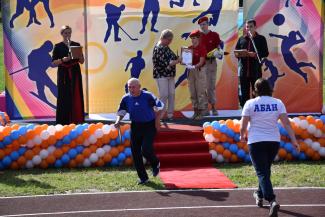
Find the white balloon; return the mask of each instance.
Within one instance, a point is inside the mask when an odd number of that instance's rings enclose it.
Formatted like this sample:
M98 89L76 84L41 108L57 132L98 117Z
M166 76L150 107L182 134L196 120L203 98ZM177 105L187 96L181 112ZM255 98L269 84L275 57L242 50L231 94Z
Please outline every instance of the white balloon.
M35 155L32 159L33 164L36 165L40 164L42 160L40 156L39 155Z
M280 158L277 154L274 160L275 161L279 161L280 159Z
M98 160L98 155L96 153L92 153L89 158L90 162L93 163L97 162Z
M55 135L56 131L56 130L55 126L52 125L48 127L47 130L48 131L50 135Z
M325 156L325 147L321 147L319 151L320 156L324 158Z
M45 140L49 138L50 136L50 134L47 130L43 130L40 135L40 138L43 140Z
M307 129L308 128L308 124L307 120L301 120L300 123L300 127L304 129Z
M219 164L220 163L224 162L224 158L223 155L219 154L218 154L216 158L216 160Z
M103 125L102 129L104 134L109 134L109 133L111 129L112 128L108 125L106 124L104 125Z
M54 146L49 146L47 149L49 153L53 153L56 149L56 147Z
M49 154L48 150L44 149L40 151L40 157L43 159L47 158Z
M89 140L87 139L85 139L83 143L84 146L89 146L90 144Z
M34 144L33 140L29 140L26 145L28 148L33 148L34 146Z
M319 151L321 147L319 142L313 142L311 146L313 150L318 151Z
M101 156L105 155L105 150L103 148L99 148L96 150L96 155L97 153L98 157L103 157Z
M300 121L301 121L298 117L294 117L292 120L293 122L299 126L300 125Z
M215 150L211 150L209 151L213 160L215 160L217 157L217 152Z
M208 142L213 142L215 139L213 135L211 134L206 134L205 136L205 140Z
M34 167L32 160L28 160L26 163L26 168L30 169Z
M37 136L34 137L33 141L35 145L39 145L43 142L42 141L41 137L37 135Z
M319 138L322 137L322 131L318 129L317 128L315 135L315 137Z
M308 138L303 141L309 146L311 146L313 142L310 138Z
M102 129L97 129L94 134L95 134L95 136L97 139L103 137L104 134Z
M103 148L106 153L108 153L111 149L112 148L108 145L104 145Z
M83 166L86 167L90 167L91 165L91 163L89 159L85 159L83 163Z
M91 135L88 139L90 144L95 144L97 140L95 136L93 135Z
M316 131L316 127L315 126L311 124L311 125L308 126L307 131L312 134L314 134Z
M56 131L61 131L63 128L64 127L60 124L57 124L55 127Z

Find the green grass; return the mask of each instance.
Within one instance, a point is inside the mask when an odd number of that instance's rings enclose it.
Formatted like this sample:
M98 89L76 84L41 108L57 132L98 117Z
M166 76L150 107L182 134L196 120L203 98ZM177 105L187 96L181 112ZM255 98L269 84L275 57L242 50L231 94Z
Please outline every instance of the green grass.
M165 189L159 178L153 178L147 186L140 186L136 184L137 176L133 168L89 168L87 169L52 169L42 170L38 169L15 171L11 170L7 171L0 175L0 196L32 195L61 193L82 192L115 191L156 190ZM305 162L301 163L297 162L287 162L277 163L273 166L272 175L272 181L275 187L295 187L300 186L325 187L325 160L318 162ZM231 179L241 188L246 187L257 187L257 179L252 166L245 164L218 164L217 167Z

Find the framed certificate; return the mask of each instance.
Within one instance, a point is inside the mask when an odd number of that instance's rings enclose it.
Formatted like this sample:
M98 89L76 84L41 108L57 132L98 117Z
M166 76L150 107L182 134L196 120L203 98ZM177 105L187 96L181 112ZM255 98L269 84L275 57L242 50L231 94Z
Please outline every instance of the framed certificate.
M82 46L72 46L70 47L71 51L71 59L78 59L82 58L83 54L82 50Z
M194 50L187 48L189 47L182 47L181 50L181 55L182 63L180 64L187 65L192 65L193 51Z
M234 53L237 58L246 57L250 56L248 55L248 51L245 49L241 49L243 50L234 50Z

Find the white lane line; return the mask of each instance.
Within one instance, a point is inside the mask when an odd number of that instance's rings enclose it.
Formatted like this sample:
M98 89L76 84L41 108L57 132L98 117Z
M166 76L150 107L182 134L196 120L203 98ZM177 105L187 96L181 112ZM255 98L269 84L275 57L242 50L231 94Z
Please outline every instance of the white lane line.
M0 216L1 217L10 217L31 216L52 215L74 214L95 213L115 212L119 212L140 211L149 211L170 210L191 209L197 209L218 208L256 208L256 205L226 205L222 206L199 206L177 207L167 207L145 208L140 208L118 209L96 210L73 211L59 212L37 213L22 214L4 215ZM282 205L281 203L281 207L325 207L325 204L288 204Z
M237 188L233 189L186 189L166 190L153 190L133 191L126 191L106 192L90 192L70 193L65 193L67 194L62 193L58 194L40 195L34 195L18 196L14 196L6 197L0 196L0 200L3 199L27 198L44 197L50 197L65 196L92 195L113 194L117 194L138 193L157 193L182 192L200 192L205 191L209 192L228 191L248 191L257 190L257 188ZM325 187L276 187L275 190L309 190L307 189L316 190L325 190Z

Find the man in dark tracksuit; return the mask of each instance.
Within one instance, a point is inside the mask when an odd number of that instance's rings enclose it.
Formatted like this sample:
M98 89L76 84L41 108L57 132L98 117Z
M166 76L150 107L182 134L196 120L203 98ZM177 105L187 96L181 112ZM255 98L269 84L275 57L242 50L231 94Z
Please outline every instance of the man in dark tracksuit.
M241 50L246 49L248 52L248 57L238 57L238 66L240 81L241 89L240 87L241 95L239 93L239 99L241 107L243 107L246 101L250 99L250 90L251 86L254 91L254 84L257 79L262 77L262 65L260 64L251 39L248 34L248 32L251 32L260 60L261 60L269 55L268 49L267 42L264 36L261 35L256 32L256 20L247 20L245 25L245 29L247 34L245 34L238 39L235 50Z

